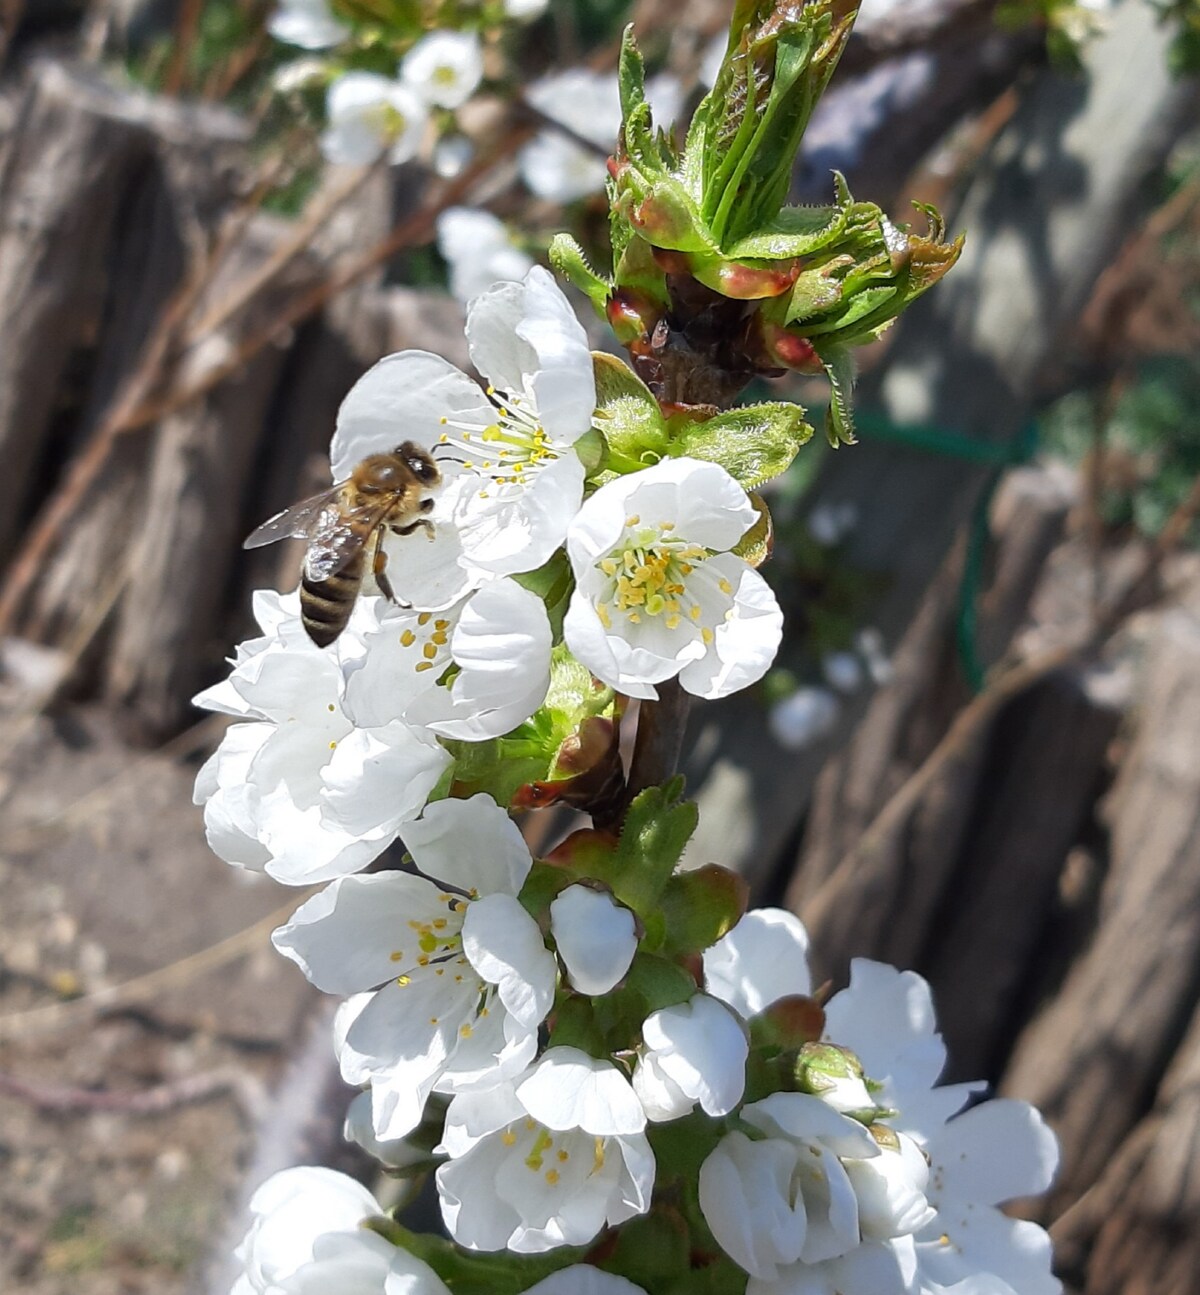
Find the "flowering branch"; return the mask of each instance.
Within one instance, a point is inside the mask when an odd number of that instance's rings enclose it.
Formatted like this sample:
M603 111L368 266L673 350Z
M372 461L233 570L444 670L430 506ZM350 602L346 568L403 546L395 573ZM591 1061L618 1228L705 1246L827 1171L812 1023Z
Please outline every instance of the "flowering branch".
M489 287L470 302L465 329L476 379L424 350L386 356L345 397L331 446L332 489L263 523L249 544L297 534L309 543L299 593L256 595L259 636L239 646L228 676L196 701L235 720L196 782L211 847L232 864L315 890L273 934L274 946L322 990L341 997L334 1036L342 1077L357 1089L345 1130L394 1174L434 1174L448 1241L406 1232L364 1187L326 1169L288 1169L256 1192L235 1295L348 1290L385 1295L691 1295L963 1295L1057 1295L1044 1231L1001 1214L1000 1202L1046 1188L1056 1160L1055 1140L1030 1106L994 1101L961 1111L980 1085L936 1086L945 1058L926 984L913 974L861 960L839 994L813 993L804 928L786 911L747 909L746 885L720 865L680 869L699 816L675 773L691 698L726 698L761 681L781 643L783 614L758 569L771 552L771 515L757 489L786 469L813 431L790 402L733 403L753 376L823 370L832 385L831 441L853 441L851 348L874 337L956 260L932 209L929 236L913 235L835 182L835 203L817 211L783 204L802 132L848 38L856 7L847 0L738 0L722 67L681 148L653 129L640 53L627 35L618 82L623 122L609 182L614 257L605 277L562 235L551 257L612 327L631 362L591 350L570 305L544 268ZM326 151L404 144L418 43L406 52L399 84L343 78L330 98ZM287 14L375 32L406 31L402 0L288 0ZM590 811L593 822L535 859L513 815L559 802ZM639 701L638 732L627 780L618 753L625 698ZM399 839L408 865L366 871Z

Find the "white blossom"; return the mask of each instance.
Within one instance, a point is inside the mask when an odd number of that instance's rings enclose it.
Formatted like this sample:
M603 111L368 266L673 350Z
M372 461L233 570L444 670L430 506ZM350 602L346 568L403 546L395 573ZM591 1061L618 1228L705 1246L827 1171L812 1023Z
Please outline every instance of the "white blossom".
M780 1267L773 1278L750 1277L746 1287L746 1295L914 1295L913 1278L915 1267L911 1244L865 1242L841 1256L814 1264L798 1263ZM956 1291L953 1295L1010 1295L1010 1293L971 1287L970 1291Z
M861 958L852 962L850 986L834 996L826 1006L826 1036L854 1050L878 1088L876 1101L897 1111L887 1123L920 1146L931 1165L926 1195L936 1215L916 1233L917 1278L922 1295L936 1295L959 1281L1002 1282L1025 1295L1057 1295L1061 1285L1050 1273L1050 1239L1039 1225L1006 1217L995 1206L1012 1198L1040 1193L1048 1188L1058 1161L1057 1142L1038 1114L1028 1103L1006 1100L988 1101L956 1116L962 1105L985 1085L972 1083L936 1086L946 1058L927 983L918 975Z
M590 1265L578 1264L560 1270L527 1290L525 1295L647 1295L643 1289L624 1277L601 1270Z
M324 992L350 996L376 989L349 1023L340 1052L343 1077L352 1084L371 1084L375 1136L383 1141L405 1136L420 1122L428 1095L437 1087L448 1092L519 1072L534 1055L537 1029L551 1006L556 979L555 964L535 923L515 898L533 862L515 825L490 797L480 794L467 801L438 801L404 831L406 844L421 876L397 871L341 878L304 904L273 936L274 944Z
M781 997L810 994L812 986L807 960L809 941L804 925L791 913L776 907L748 911L729 932L703 953L703 965L706 990L748 1020Z
M424 609L448 606L470 589L500 575L532 570L545 562L562 541L582 495L584 469L572 446L590 428L595 401L592 361L585 333L549 272L535 266L521 283L500 283L474 300L468 313L467 334L472 363L489 384L486 391L440 356L420 351L404 351L379 361L353 388L341 406L331 452L334 480L343 480L367 454L393 449L399 439L409 439L438 453L445 480L430 515L436 529L432 543L408 541L388 573L399 598Z
M444 1221L454 1240L467 1248L535 1253L563 1245L583 1245L607 1225L614 1225L648 1210L656 1165L644 1132L645 1114L629 1083L612 1063L593 1058L572 1047L550 1048L523 1078L483 1091L463 1093L451 1100L441 1150L451 1158L436 1174Z
M874 1158L881 1152L863 1125L829 1107L817 1097L795 1092L779 1092L741 1109L741 1118L768 1136L755 1142L738 1130L728 1134L700 1167L699 1198L705 1218L722 1249L751 1276L775 1279L780 1268L798 1261L809 1264L842 1256L860 1244L860 1228L856 1192L842 1160Z
M596 677L627 695L652 699L658 695L654 685L677 676L685 690L708 699L724 697L760 679L775 656L782 633L782 615L770 587L746 562L729 552L758 517L739 484L719 465L682 458L664 460L654 467L609 481L586 501L569 527L565 544L577 582L564 623L564 638L573 653Z
M801 750L811 745L830 733L836 724L841 707L836 697L828 688L807 686L800 688L772 706L768 716L768 726L779 744L790 750Z
M697 1103L709 1116L718 1117L729 1113L740 1101L744 1091L748 1041L744 1028L731 1011L718 1000L699 993L687 1002L659 1010L648 1016L643 1026L643 1046L631 1081L650 1121L672 1120L690 1112Z
M265 634L240 646L228 679L195 697L195 704L246 720L228 728L219 746L197 775L194 800L204 806L206 833L214 852L233 865L266 872L284 884L304 885L363 869L391 843L404 823L416 817L452 759L431 734L414 727L396 715L375 715L372 727L358 727L346 708L346 674L365 651L365 632L375 625L378 599L359 599L348 625L330 649L318 649L303 631L294 594L288 601L274 596L256 597L255 610Z
M534 19L542 14L547 8L549 0L503 0L503 9L506 16L518 21Z
M476 150L474 144L467 135L452 133L439 138L433 149L432 161L434 170L440 178L451 179L461 174L475 157ZM442 217L447 213L442 213L438 220L439 247L441 244L441 229ZM497 278L510 277L497 274ZM442 247L443 255L447 254Z
M615 900L609 893L576 884L565 888L550 904L551 931L572 987L583 994L600 995L607 993L624 977L637 950L638 939L634 914Z
M511 579L497 579L440 613L420 612L385 606L375 626L363 630L363 654L347 672L345 708L359 727L370 728L397 719L448 738L478 742L505 734L530 717L543 702L549 685L552 633L543 601ZM365 789L350 784L345 795L362 800ZM450 665L456 668L449 686L440 681Z
M1045 1230L1035 1223L1006 1216L997 1206L1008 1200L1044 1192L1051 1184L1058 1161L1057 1141L1036 1110L1026 1102L1002 1099L985 1102L954 1118L930 1136L923 1147L930 1160L928 1198L936 1213L915 1237L921 1295L940 1295L943 1288L985 1277L997 1278L1022 1295L1059 1295L1062 1283L1051 1272L1051 1241Z
M929 985L919 975L865 959L853 959L849 986L835 994L826 1005L825 1038L854 1052L866 1073L878 1087L876 1102L899 1112L888 1124L922 1144L984 1086L981 1082L935 1087L946 1062L946 1049L937 1027Z
M350 28L334 15L327 0L279 0L278 5L268 22L267 31L278 40L307 49L323 49L338 44L350 34Z
M590 150L553 128L543 130L520 151L519 164L523 181L536 196L563 204L602 190L607 173L605 152L614 148L621 121L619 89L615 75L574 67L548 76L532 84L526 92L528 101L541 113L565 125L573 134L598 146L598 151ZM669 128L680 112L683 91L677 78L665 74L648 79L645 92L656 124Z
M281 94L290 94L324 82L328 73L328 64L319 58L309 56L296 59L278 67L272 75L271 83L275 90Z
M450 268L450 289L456 299L466 304L499 281L514 281L522 279L533 265L532 259L513 244L505 224L492 214L481 209L451 207L441 213L437 220L438 247Z
M839 692L852 693L862 685L863 677L863 669L858 657L851 651L837 651L825 654L821 662L821 669L827 683Z
M231 1295L292 1295L313 1288L312 1279L318 1275L331 1279L333 1288L342 1289L347 1273L355 1274L355 1292L381 1291L395 1248L380 1236L360 1226L366 1219L384 1212L368 1190L350 1177L325 1168L298 1167L275 1174L257 1189L250 1202L252 1224L235 1253L243 1268Z
M381 1140L376 1136L372 1118L372 1097L368 1090L357 1094L349 1105L343 1127L343 1138L359 1146L388 1169L401 1170L427 1163L431 1157L430 1151L403 1137ZM355 1018L371 997L369 993L354 997L363 1001L355 1003Z
M864 659L872 682L879 687L889 683L893 675L893 665L887 654L885 641L879 629L869 625L858 631L855 637L855 647Z
M328 126L321 138L322 152L329 161L340 164L369 165L386 152L394 165L403 162L415 155L427 123L427 109L411 86L375 73L351 70L330 84L326 104Z
M401 80L415 91L422 101L428 105L451 109L460 108L479 87L483 73L483 53L478 35L473 32L438 30L429 33L416 42L403 58L400 71Z

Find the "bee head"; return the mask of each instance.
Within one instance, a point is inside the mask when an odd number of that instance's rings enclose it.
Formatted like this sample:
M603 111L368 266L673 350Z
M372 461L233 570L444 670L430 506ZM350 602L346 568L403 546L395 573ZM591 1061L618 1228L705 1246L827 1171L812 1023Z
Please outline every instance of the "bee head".
M395 453L404 463L422 485L429 487L437 485L441 480L441 472L431 455L421 447L412 442L405 442L396 449Z

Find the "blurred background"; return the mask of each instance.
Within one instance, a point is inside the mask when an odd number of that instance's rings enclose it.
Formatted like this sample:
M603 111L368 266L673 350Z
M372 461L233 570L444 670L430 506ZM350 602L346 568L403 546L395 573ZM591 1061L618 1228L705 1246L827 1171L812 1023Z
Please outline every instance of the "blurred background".
M807 137L793 199L829 201L832 169L902 220L913 197L937 203L968 243L960 266L861 359L859 445L832 452L814 440L771 491L776 551L765 569L789 617L778 666L754 694L694 709L685 769L702 817L688 860L737 867L760 903L786 904L810 925L817 977L841 985L854 955L916 968L932 982L955 1078L979 1078L1040 1106L1063 1141L1061 1177L1032 1215L1051 1227L1067 1286L1090 1295L1200 1292L1200 112L1200 9L1193 0L1071 4L1056 0L865 0L857 32ZM249 1188L298 1161L356 1166L340 1135L348 1095L332 1066L328 1004L269 947L268 933L299 901L271 881L227 868L208 851L190 785L226 722L189 706L250 627L250 590L294 585L299 554L238 547L259 520L328 482L327 444L341 396L377 357L408 346L466 363L460 297L473 272L439 216L449 207L483 207L505 220L504 255L542 260L551 233L569 228L604 262L603 156L616 128L534 89L567 68L610 77L625 21L688 117L729 10L715 0L552 0L505 50L504 74L456 115L452 131L398 167L326 165L302 51L271 38L269 0L0 0L0 1077L0 1288L38 1295L224 1291ZM581 194L538 177L527 146L549 138L601 173ZM821 411L821 384L787 378L769 389ZM531 843L546 847L565 827L549 810L526 820Z

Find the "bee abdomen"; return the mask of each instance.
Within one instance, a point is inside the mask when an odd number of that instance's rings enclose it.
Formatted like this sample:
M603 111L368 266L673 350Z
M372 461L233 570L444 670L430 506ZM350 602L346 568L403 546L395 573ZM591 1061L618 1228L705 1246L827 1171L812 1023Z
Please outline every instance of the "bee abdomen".
M303 577L300 586L300 598L302 622L308 635L318 647L325 647L335 641L349 621L362 581L362 561L361 557L340 573L318 581Z

